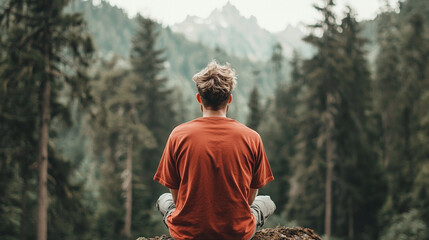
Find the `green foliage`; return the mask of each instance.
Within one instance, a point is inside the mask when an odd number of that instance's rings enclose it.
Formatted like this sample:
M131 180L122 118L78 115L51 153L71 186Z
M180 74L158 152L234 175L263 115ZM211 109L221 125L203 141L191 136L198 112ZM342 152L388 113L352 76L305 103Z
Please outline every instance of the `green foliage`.
M170 97L172 91L166 88L167 79L163 74L164 65L163 50L156 48L156 42L159 35L156 23L150 19L138 16L139 27L133 40L133 45L130 56L131 63L133 67L133 71L137 80L134 86L139 93L140 102L135 105L143 111L139 111L139 117L145 124L151 128L159 145L166 140L173 126L174 115Z
M426 142L421 134L425 128L422 122L426 113L422 108L428 83L428 42L426 34L425 18L419 13L428 9L422 5L414 11L410 11L409 6L415 6L420 1L407 1L402 4L401 9L405 9L397 16L391 12L384 13L381 23L381 34L383 34L379 39L382 50L379 55L378 66L378 83L384 84L379 87L383 100L379 105L382 118L383 130L386 174L389 185L388 199L382 209L380 216L381 223L387 225L391 219L401 216L413 208L419 208L423 217L427 215L427 203L421 197L425 195L422 180L425 175L425 165L427 161L427 152L422 144ZM399 25L395 23L395 19L402 19Z
M250 96L248 105L249 105L250 112L248 117L247 126L255 130L256 131L259 125L262 115L262 113L260 105L260 99L259 95L258 90L255 86L252 91Z
M334 137L339 129L334 128L337 124L338 106L341 102L339 93L343 74L340 63L345 61L339 50L339 27L336 23L332 10L333 2L329 0L325 7L314 7L322 14L323 19L311 27L315 30L323 31L321 37L311 34L304 39L317 49L317 53L310 59L304 61L303 67L305 86L303 93L298 122L299 132L296 136L297 145L294 159L296 171L293 177L298 185L290 187L295 191L288 207L290 215L301 224L309 226L316 226L315 231L322 232L322 222L325 211L324 203L325 193L325 174L327 161L333 161L334 155L329 158L325 157L328 146L335 146Z
M376 239L377 233L372 231L377 223L377 211L384 199L384 181L371 136L374 122L370 120L372 108L370 73L367 66L364 48L365 41L359 35L360 28L354 17L353 12L349 9L342 21L341 25L337 25L331 9L334 3L330 2L324 7L317 8L325 18L312 27L322 32L322 36L310 35L305 39L317 48L317 53L311 59L305 60L301 70L299 62L296 58L292 61L292 83L283 94L280 87L278 91L278 120L284 125L285 139L295 139L292 141L282 140L290 150L279 155L289 156L290 168L294 169L290 181L291 185L290 198L285 211L301 225L310 226L321 233L326 212L325 197L330 194L334 203L332 211L333 230L335 235L371 239ZM333 165L332 173L334 180L332 184L332 192L325 192L328 183L326 179L330 173L325 170L330 160ZM362 199L363 195L372 197ZM284 111L282 105L286 106ZM361 223L366 221L367 225Z
M400 4L400 12L398 16L399 20L402 22L406 22L410 16L417 14L422 16L426 26L427 25L429 24L429 7L426 1L424 0L408 0L406 1L401 1Z
M156 143L156 147L150 149L146 148L139 149L139 158L137 158L135 170L136 181L145 184L135 189L136 193L133 197L135 211L133 211L133 225L132 227L137 235L141 235L142 232L150 233L154 223L147 224L150 217L153 204L157 198L161 193L166 191L166 189L152 180L153 174L157 170L158 163L168 137L175 123L175 114L173 107L172 91L167 84L168 80L164 72L165 60L163 56L164 50L160 49L157 44L160 29L156 23L150 19L139 16L137 18L139 27L133 40L133 46L130 54L130 58L133 74L137 81L134 87L140 92L139 96L140 102L136 104L138 117L151 131Z
M376 232L372 230L373 226L377 226L377 211L384 201L385 187L381 166L376 154L375 142L371 137L374 133L374 121L370 121L373 114L370 73L365 55L364 45L366 41L359 36L360 26L355 19L353 11L349 8L341 24L342 31L341 35L342 39L341 47L347 59L343 67L345 74L342 81L341 98L341 103L339 107L338 124L338 155L341 160L338 164L338 174L340 186L339 194L340 196L338 204L343 211L348 211L343 216L342 221L348 221L348 235L354 235L359 238L374 239L378 236ZM363 199L363 195L371 196ZM359 224L364 221L365 225Z
M263 124L261 127L261 132L265 145L266 150L269 157L273 172L276 177L276 181L270 184L271 191L269 192L277 204L277 208L279 212L283 211L289 199L290 175L290 170L296 146L295 147L294 139L298 132L297 117L297 108L299 104L298 94L302 85L301 60L295 51L294 56L291 62L292 69L291 78L291 82L285 83L286 82L279 83L276 89L274 99L267 102L267 106L263 116Z
M15 200L12 204L6 203L5 208L10 210L20 206L19 218L15 215L6 213L0 217L6 219L11 218L11 224L1 226L8 226L10 236L19 236L23 239L34 238L36 221L32 213L36 208L35 204L36 174L34 170L40 137L37 133L42 109L43 92L47 82L51 83L50 96L50 120L62 120L69 123L69 113L67 104L73 99L78 99L80 103L86 104L91 100L88 94L88 79L86 75L86 68L91 61L92 47L91 39L85 30L86 26L80 14L63 14L62 10L67 1L51 1L47 3L39 1L7 1L2 7L0 14L0 27L2 34L1 43L2 49L0 75L2 116L1 121L4 145L1 158L3 169L10 178L1 183L10 185L10 181L16 182L15 188L20 194L5 192L5 199L15 195ZM74 183L71 179L75 165L55 154L55 146L51 143L49 147L49 173L48 187L50 194L51 204L48 214L49 219L56 219L60 216L65 217L57 221L48 221L52 238L71 234L78 223L85 224L85 211L80 198L82 189L79 183ZM55 140L55 130L51 129L51 137ZM72 237L80 238L81 234L76 234Z
M426 224L421 220L418 209L413 209L408 212L404 213L399 216L395 217L392 221L392 223L388 229L387 229L385 235L384 233L380 240L388 240L392 239L405 240L417 240L426 239L429 235Z
M270 60L272 63L274 72L279 73L282 69L282 63L284 60L283 52L283 48L281 44L278 41L273 47L272 54Z
M94 141L93 144L96 159L100 161L98 165L100 177L99 190L99 203L96 210L97 214L96 222L94 228L99 238L120 238L120 233L123 226L125 211L123 206L124 202L122 195L123 191L121 187L122 182L121 175L125 168L123 161L127 142L124 142L132 124L132 117L130 114L130 104L128 99L134 95L130 92L125 95L119 95L128 89L123 87L125 82L129 81L129 72L123 69L117 67L118 58L114 58L107 62L103 62L100 70L96 77L97 81L93 81L93 89L92 96L94 96L95 104L92 109L93 115L92 120Z
M92 1L71 1L67 7L65 12L77 13L81 13L89 24L88 25L88 30L94 39L98 51L103 54L110 54L115 53L123 57L128 57L131 47L131 39L135 32L136 23L128 18L127 14L124 10L109 4L106 0L101 0L99 5L94 5Z

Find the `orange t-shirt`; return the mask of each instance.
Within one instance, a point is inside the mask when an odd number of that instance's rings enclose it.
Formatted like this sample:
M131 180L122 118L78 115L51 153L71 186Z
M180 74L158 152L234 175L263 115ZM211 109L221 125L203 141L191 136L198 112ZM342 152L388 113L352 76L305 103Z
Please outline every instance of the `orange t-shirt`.
M220 117L201 117L189 122L182 124L174 129L170 135L154 179L170 189L178 189L178 193L175 211L167 218L170 234L173 238L181 240L188 239L229 239L234 240L249 239L255 231L256 222L248 204L248 199L250 188L257 189L274 179L265 153L261 139L258 133L233 119Z

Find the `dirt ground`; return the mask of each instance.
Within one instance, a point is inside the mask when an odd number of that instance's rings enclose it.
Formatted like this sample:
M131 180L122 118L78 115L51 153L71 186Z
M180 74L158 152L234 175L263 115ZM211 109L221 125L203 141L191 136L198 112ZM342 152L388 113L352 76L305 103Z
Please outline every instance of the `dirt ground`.
M323 240L315 234L313 230L308 228L294 227L278 227L276 228L268 228L262 229L257 231L252 239L253 240L309 240ZM159 236L152 238L145 238L141 237L136 240L175 240L169 236L163 235L164 236Z

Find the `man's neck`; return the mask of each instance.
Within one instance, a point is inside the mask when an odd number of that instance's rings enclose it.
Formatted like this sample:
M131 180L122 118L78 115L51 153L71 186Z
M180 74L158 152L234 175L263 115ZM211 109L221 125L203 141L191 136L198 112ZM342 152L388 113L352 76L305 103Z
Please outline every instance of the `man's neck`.
M202 110L203 114L203 117L225 117L226 119L226 108L224 109L220 109L216 111L208 109L203 108Z

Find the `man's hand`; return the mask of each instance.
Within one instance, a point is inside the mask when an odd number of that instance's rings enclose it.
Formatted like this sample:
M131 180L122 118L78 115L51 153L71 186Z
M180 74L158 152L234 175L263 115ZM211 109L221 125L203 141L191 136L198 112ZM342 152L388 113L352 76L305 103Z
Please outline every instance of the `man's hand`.
M178 189L170 189L170 191L172 194L173 200L175 205L176 203L177 205L176 200L177 202Z
M256 189L250 188L250 194L249 192L248 202L249 206L252 205L253 202L258 193L258 189Z

